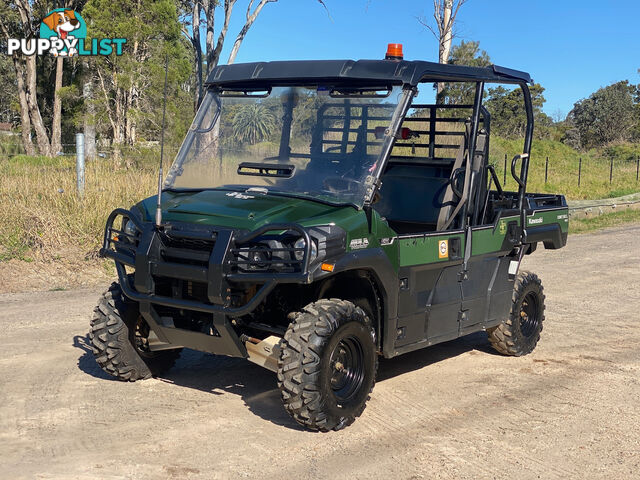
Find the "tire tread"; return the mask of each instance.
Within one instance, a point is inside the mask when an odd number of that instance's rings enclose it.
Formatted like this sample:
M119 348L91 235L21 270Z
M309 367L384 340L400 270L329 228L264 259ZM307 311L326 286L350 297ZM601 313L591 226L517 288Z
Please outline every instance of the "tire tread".
M285 410L299 423L307 428L324 432L341 429L353 423L357 417L361 415L366 405L366 401L351 415L338 418L329 416L323 408L322 395L318 386L323 348L340 325L350 321L358 321L371 330L373 341L374 336L370 321L362 309L347 300L333 299L322 299L308 305L301 311L291 315L292 321L284 336L279 360L277 379ZM368 394L372 391L378 362L376 354L372 384Z
M128 309L137 308L136 303L126 300L118 283L114 282L102 296L94 309L94 313L90 325L89 336L96 361L104 371L117 378L124 381L133 381L150 378L171 368L180 355L180 349L164 351L155 358L145 360L140 356L131 342L129 328L135 328L135 323L131 322L133 315L125 316Z
M493 348L501 354L509 356L520 356L528 354L534 349L540 338L540 334L543 328L545 304L544 290L541 281L537 275L531 272L523 270L518 275L515 281L510 312L508 318L499 325L487 330L489 340ZM514 341L515 337L514 315L519 315L519 307L527 288L531 285L535 285L539 289L541 314L540 324L540 328L537 332L531 348L526 348L522 345ZM515 322L517 326L520 322Z

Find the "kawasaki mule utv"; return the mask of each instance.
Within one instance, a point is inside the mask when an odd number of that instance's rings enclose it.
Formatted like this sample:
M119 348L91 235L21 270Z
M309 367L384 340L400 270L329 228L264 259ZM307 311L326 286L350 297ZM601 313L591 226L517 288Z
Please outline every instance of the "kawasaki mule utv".
M533 130L529 74L497 66L481 68L411 61L390 54L386 60L285 61L217 66L208 76L206 96L158 193L130 208L112 211L106 226L102 255L114 259L119 279L101 298L89 331L98 365L113 376L132 381L158 375L173 365L182 347L247 359L275 372L285 407L296 421L313 430L338 430L352 423L363 411L374 384L379 354L388 358L485 329L492 345L502 354L519 356L530 353L538 342L544 318L544 292L538 276L518 269L524 255L532 253L540 242L551 250L566 245L569 212L563 195L527 194L527 177ZM522 153L513 158L510 169L518 191L504 191L489 158L491 118L482 101L486 83L511 84L521 89L526 113L526 131ZM417 89L431 90L434 82L465 82L475 100L469 105L420 103Z

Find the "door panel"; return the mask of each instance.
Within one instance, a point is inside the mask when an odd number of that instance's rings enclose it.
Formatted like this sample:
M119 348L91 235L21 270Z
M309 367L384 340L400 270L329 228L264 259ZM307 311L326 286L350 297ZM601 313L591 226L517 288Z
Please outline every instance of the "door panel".
M460 323L460 335L480 330L487 325L488 320L495 320L495 315L503 310L504 298L509 297L514 284L508 281L507 271L509 260L506 256L512 249L513 244L509 239L509 226L517 221L513 218L504 218L495 226L476 227L472 229L471 254L467 267L467 272L462 281L462 304L463 316Z
M461 267L464 248L464 236L462 232L449 232L397 238L400 263L400 283L398 313L398 337L395 346L402 346L428 339L455 338L458 332L458 316L462 299L458 277Z
M457 338L459 329L458 323L461 307L461 286L459 279L461 268L461 263L458 265L447 267L442 271L433 294L433 298L427 310L427 337L430 342L435 343L452 339Z
M481 330L487 319L487 312L489 287L495 279L500 261L498 255L490 255L486 256L471 257L468 263L468 269L466 277L461 283L462 289L462 309L464 313L460 323L460 334L463 335L474 331Z

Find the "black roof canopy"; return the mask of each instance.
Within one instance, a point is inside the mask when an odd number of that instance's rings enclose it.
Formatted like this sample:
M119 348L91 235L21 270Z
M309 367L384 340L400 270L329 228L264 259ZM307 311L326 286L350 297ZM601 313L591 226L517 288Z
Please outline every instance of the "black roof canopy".
M512 84L533 83L528 73L493 65L489 67L474 67L435 63L426 61L350 60L307 60L305 61L281 61L246 63L216 66L205 82L210 85L245 87L259 86L263 84L276 84L283 85L304 82L315 83L347 84L352 83L376 85L401 84L416 86L419 82L430 81L470 82L481 81L492 83L508 83Z

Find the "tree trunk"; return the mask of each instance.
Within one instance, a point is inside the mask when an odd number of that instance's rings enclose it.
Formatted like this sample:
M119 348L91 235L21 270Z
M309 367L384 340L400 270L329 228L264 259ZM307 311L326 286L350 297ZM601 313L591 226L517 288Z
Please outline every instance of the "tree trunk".
M217 0L207 0L205 3L206 27L206 60L207 64L206 69L206 76L210 73L214 65L214 60L215 42L214 38L215 20L215 11L217 4Z
M203 85L203 76L202 53L200 30L200 25L201 5L199 0L195 0L193 5L192 18L192 27L193 33L191 39L195 57L196 69L196 86L194 96L196 111L202 101Z
M121 150L124 139L124 114L122 89L118 85L116 74L114 71L113 76L114 88L116 93L115 96L115 129L113 139L114 160L117 165L121 165Z
M442 23L439 29L440 33L439 46L439 64L446 64L448 61L451 49L453 33L453 25L452 16L453 0L444 0ZM437 91L438 97L440 97L445 87L444 82L439 82L437 85Z
M40 155L52 156L48 135L42 119L37 101L36 74L36 55L25 56L26 86L26 96L31 123L36 133L36 138Z
M211 63L211 67L209 69L209 73L219 62L220 55L225 41L226 36L229 26L233 8L237 0L225 0L224 5L224 11L225 15L223 24L219 34L215 48L213 52ZM250 8L253 2L250 2L249 7Z
M112 137L114 140L117 132L116 122L115 124L113 111L110 105L110 101L108 92L105 83L103 76L99 68L95 70L97 72L98 78L100 82L100 86L104 97L105 103L105 107L109 121L111 125L112 131Z
M52 120L51 139L51 154L55 156L60 152L62 152L61 135L61 99L58 91L62 88L63 72L63 57L58 55L56 62L56 74L55 78L54 101Z
M40 154L47 156L51 155L50 145L48 135L42 119L37 101L37 93L36 55L24 56L24 67L26 83L24 87L26 102L28 109L31 124L36 134L36 138ZM30 2L26 0L17 0L16 5L21 21L24 34L24 38L28 38L30 42L35 42L31 30L32 11ZM6 30L3 24L3 31L6 35Z
M85 61L83 64L84 68L83 98L85 110L83 120L83 127L85 139L85 156L87 160L92 160L96 158L97 154L96 149L95 126L95 106L93 102L93 87L91 75L88 69L88 65Z
M24 75L24 68L20 60L17 56L13 56L13 61L16 74L19 100L20 104L21 126L21 131L23 146L27 155L35 155L35 148L31 138L31 124L29 114L29 108L27 102Z
M452 34L453 24L451 20L453 4L453 0L444 0L444 12L443 19L444 29L444 33L443 37L441 41L441 45L439 63L446 64L448 61L451 48L452 38Z
M250 2L247 9L245 24L242 28L237 36L230 53L229 58L227 63L230 64L234 63L239 49L243 41L249 30L266 4L278 0L261 0L252 13L251 9L253 2Z
M136 140L136 122L135 114L132 110L138 90L137 87L137 82L133 81L125 97L124 115L125 119L125 140L128 145L134 145ZM134 59L136 59L142 64L145 62L138 58L139 46L139 41L135 39L132 54Z

